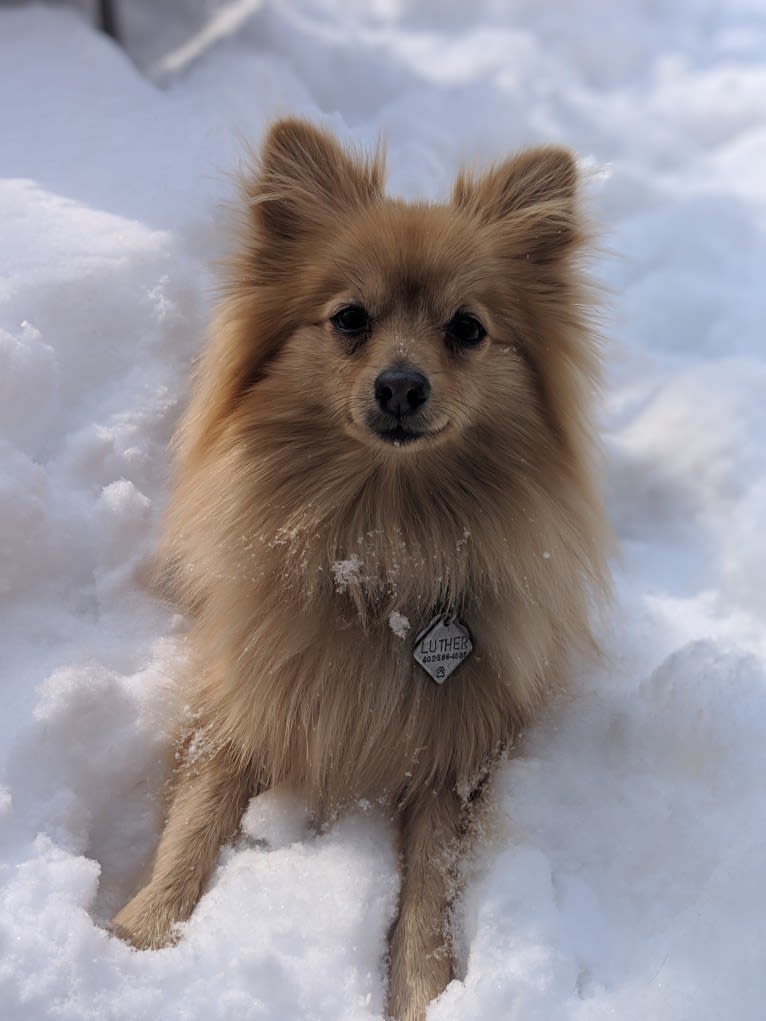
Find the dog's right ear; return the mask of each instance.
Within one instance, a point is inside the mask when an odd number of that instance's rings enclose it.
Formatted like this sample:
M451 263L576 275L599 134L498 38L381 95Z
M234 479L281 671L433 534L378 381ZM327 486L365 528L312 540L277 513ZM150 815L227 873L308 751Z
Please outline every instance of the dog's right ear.
M262 147L259 170L244 186L255 221L256 229L261 238L287 244L307 239L325 231L345 213L362 207L380 198L383 190L384 164L381 149L370 158L344 150L332 135L305 121L290 118L277 121L268 132Z

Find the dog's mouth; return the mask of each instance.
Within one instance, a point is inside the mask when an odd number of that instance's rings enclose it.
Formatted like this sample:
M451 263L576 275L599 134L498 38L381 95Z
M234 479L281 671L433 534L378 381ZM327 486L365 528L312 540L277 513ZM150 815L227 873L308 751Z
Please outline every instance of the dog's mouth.
M385 442L397 446L411 444L423 439L432 438L440 434L446 426L436 429L428 429L409 426L400 423L395 426L387 428L381 428L371 424L371 429L376 436Z
M370 415L366 422L368 434L372 434L376 439L392 446L412 446L439 436L446 430L448 423L437 425L424 421L416 422L400 419L396 422L387 421L382 416Z
M377 446L414 449L419 445L438 439L449 430L449 421L437 424L422 421L409 423L406 419L393 422L373 413L358 420L350 415L347 426L353 436L367 444L372 443Z

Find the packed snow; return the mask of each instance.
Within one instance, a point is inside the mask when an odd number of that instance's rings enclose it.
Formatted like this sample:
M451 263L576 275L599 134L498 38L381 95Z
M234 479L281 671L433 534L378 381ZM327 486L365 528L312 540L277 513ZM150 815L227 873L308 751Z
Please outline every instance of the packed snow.
M759 0L651 2L344 0L123 0L121 49L70 10L32 5L0 9L0 574L2 673L0 808L0 1013L4 1021L152 1018L381 1021L384 1007L385 936L395 909L398 880L390 825L369 805L316 834L300 805L278 790L254 800L177 947L138 954L110 936L105 924L131 891L157 834L173 722L184 709L171 678L183 675L185 621L146 591L146 566L167 492L167 443L184 401L189 365L202 344L233 186L230 173L273 116L294 112L318 119L355 144L388 140L391 191L409 198L442 199L459 164L481 164L531 142L563 141L581 154L592 212L605 230L594 270L608 288L606 385L600 423L609 511L620 542L614 613L601 627L605 662L574 677L571 697L553 706L499 771L454 918L460 973L430 1010L429 1021L663 1021L761 1021L766 1014L766 349L766 9Z

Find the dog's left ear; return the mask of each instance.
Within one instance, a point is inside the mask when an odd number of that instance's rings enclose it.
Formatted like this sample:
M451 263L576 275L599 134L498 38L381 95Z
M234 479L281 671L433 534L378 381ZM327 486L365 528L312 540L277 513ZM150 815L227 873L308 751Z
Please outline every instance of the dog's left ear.
M452 197L453 204L473 214L486 223L501 229L505 240L520 255L538 262L553 261L563 256L570 247L585 239L577 204L578 171L574 157L567 149L555 146L543 146L528 150L492 168L478 178L468 171L461 172L455 184Z

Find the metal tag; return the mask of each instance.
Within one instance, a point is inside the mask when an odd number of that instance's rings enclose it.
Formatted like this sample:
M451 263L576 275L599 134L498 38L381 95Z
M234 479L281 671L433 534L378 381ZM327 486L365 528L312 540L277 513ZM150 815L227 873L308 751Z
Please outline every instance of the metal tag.
M416 638L413 655L415 660L438 684L442 684L473 651L473 645L468 628L456 618L438 614Z

